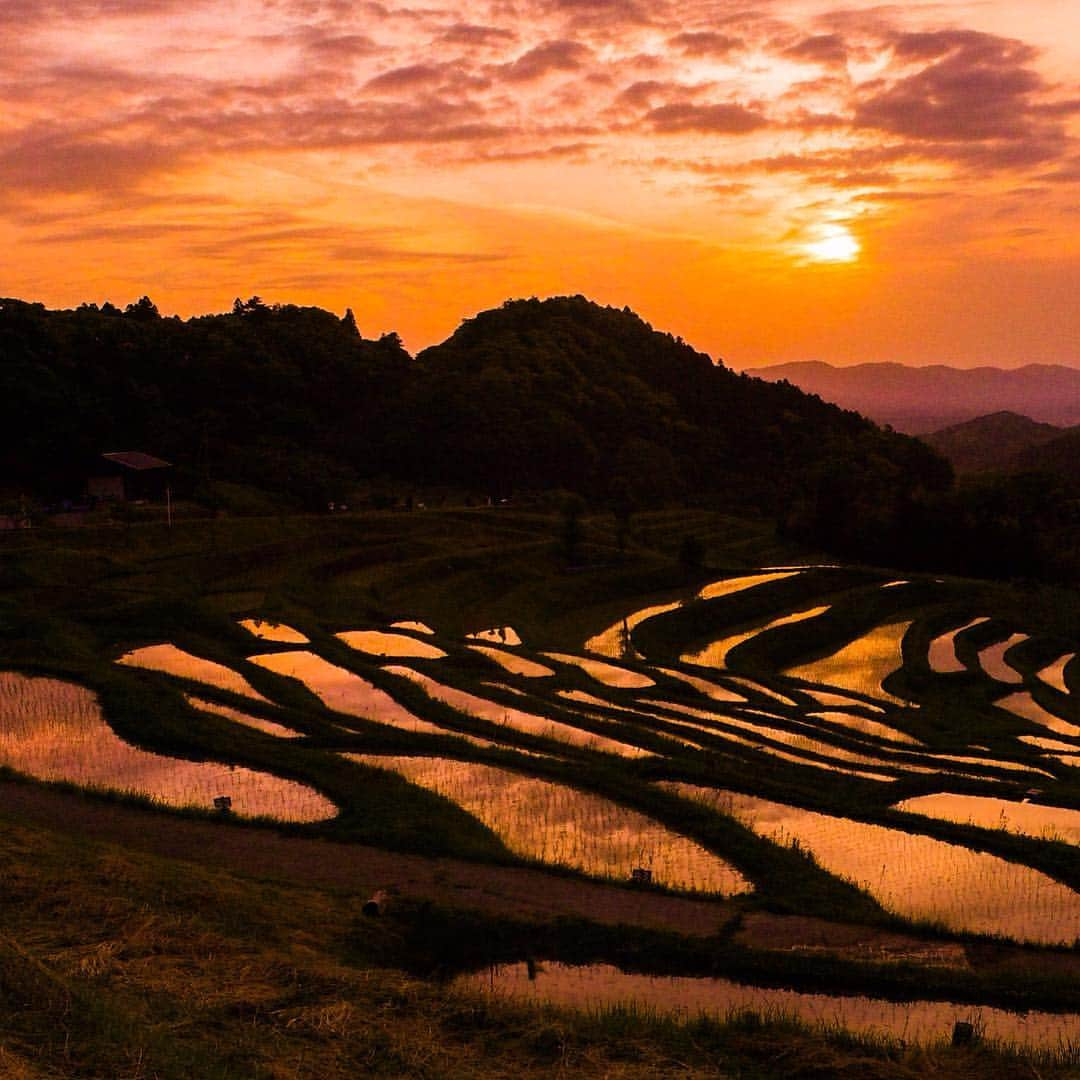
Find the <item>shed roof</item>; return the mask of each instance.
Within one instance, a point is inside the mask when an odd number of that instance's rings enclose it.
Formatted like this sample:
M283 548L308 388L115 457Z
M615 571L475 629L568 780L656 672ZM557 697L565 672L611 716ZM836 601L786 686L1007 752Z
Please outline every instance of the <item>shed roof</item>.
M172 463L140 451L107 452L101 455L104 459L121 466L139 471L170 467Z

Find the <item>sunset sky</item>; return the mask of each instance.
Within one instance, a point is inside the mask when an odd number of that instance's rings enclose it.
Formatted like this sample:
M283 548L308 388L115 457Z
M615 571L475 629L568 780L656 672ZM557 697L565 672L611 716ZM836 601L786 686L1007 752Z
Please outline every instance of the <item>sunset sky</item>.
M4 0L0 5L0 246L0 294L65 306L108 299L123 305L148 292L163 312L185 315L228 309L237 295L354 310L365 337L396 329L411 350L442 339L465 317L514 296L578 293L623 306L737 367L799 359L972 364L1080 363L1080 4L1075 0L1021 0L888 4L815 0L485 0L454 6L314 0Z

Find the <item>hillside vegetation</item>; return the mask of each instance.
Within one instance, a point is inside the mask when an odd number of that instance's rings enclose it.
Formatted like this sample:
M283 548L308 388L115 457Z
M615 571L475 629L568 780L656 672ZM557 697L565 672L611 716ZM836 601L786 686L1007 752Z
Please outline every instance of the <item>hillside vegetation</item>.
M923 441L947 458L958 473L994 471L1019 471L1022 458L1027 457L1037 464L1042 462L1044 455L1032 451L1053 441L1063 434L1063 429L1050 424L1041 423L1012 411L1001 411L984 416L922 436Z
M448 341L412 359L392 334L374 342L362 338L350 313L343 320L320 309L238 302L232 313L182 320L160 318L152 304L56 311L12 300L0 301L3 427L10 436L3 462L6 485L54 492L71 486L87 459L107 450L140 448L177 462L192 476L241 481L295 497L315 509L359 478L388 478L404 486L446 482L479 495L504 497L560 487L594 498L657 503L677 497L779 506L819 468L830 462L858 462L867 474L887 470L896 490L947 483L947 468L924 447L794 389L741 377L633 315L574 297L512 302L467 321Z
M580 297L514 301L468 320L445 342L411 358L393 333L374 341L363 338L350 311L343 319L316 308L237 301L232 312L190 319L162 318L148 298L122 311L108 304L58 312L17 300L0 300L0 419L5 429L0 497L13 510L29 495L50 500L79 498L89 464L105 451L139 449L175 462L174 494L212 510L325 510L330 502L375 505L544 499L558 506L569 492L625 521L639 510L675 506L759 514L777 523L782 535L849 559L988 576L1075 580L1080 573L1080 520L1074 479L1063 472L954 491L951 465L921 441L891 431L785 383L773 384L735 373L670 334L658 332L628 309L604 308Z

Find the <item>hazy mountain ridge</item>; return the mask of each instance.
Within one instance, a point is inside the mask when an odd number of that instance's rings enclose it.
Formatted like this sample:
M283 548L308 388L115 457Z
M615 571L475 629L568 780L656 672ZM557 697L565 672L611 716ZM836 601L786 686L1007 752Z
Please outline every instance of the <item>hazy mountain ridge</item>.
M984 367L964 369L940 365L912 367L896 363L864 363L841 368L818 360L747 369L745 373L769 381L787 380L802 389L912 435L933 432L986 415L1004 411L1018 413L1036 421L1064 427L1080 424L1080 368L1057 365L1033 364L1015 369Z
M1037 468L1040 455L1035 449L1052 443L1065 433L1067 429L1038 422L1014 412L1001 411L921 436L922 440L946 457L958 473L982 472L994 470L1015 471L1025 467L1023 463L1027 458L1027 467Z

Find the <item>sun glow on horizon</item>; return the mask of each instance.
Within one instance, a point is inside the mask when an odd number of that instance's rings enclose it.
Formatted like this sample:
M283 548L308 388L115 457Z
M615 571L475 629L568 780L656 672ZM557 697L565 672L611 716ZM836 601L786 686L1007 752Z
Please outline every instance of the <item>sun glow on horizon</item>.
M817 262L840 263L847 263L856 261L863 250L858 240L844 224L830 223L818 228L815 232L817 238L802 245L801 251L812 260Z

